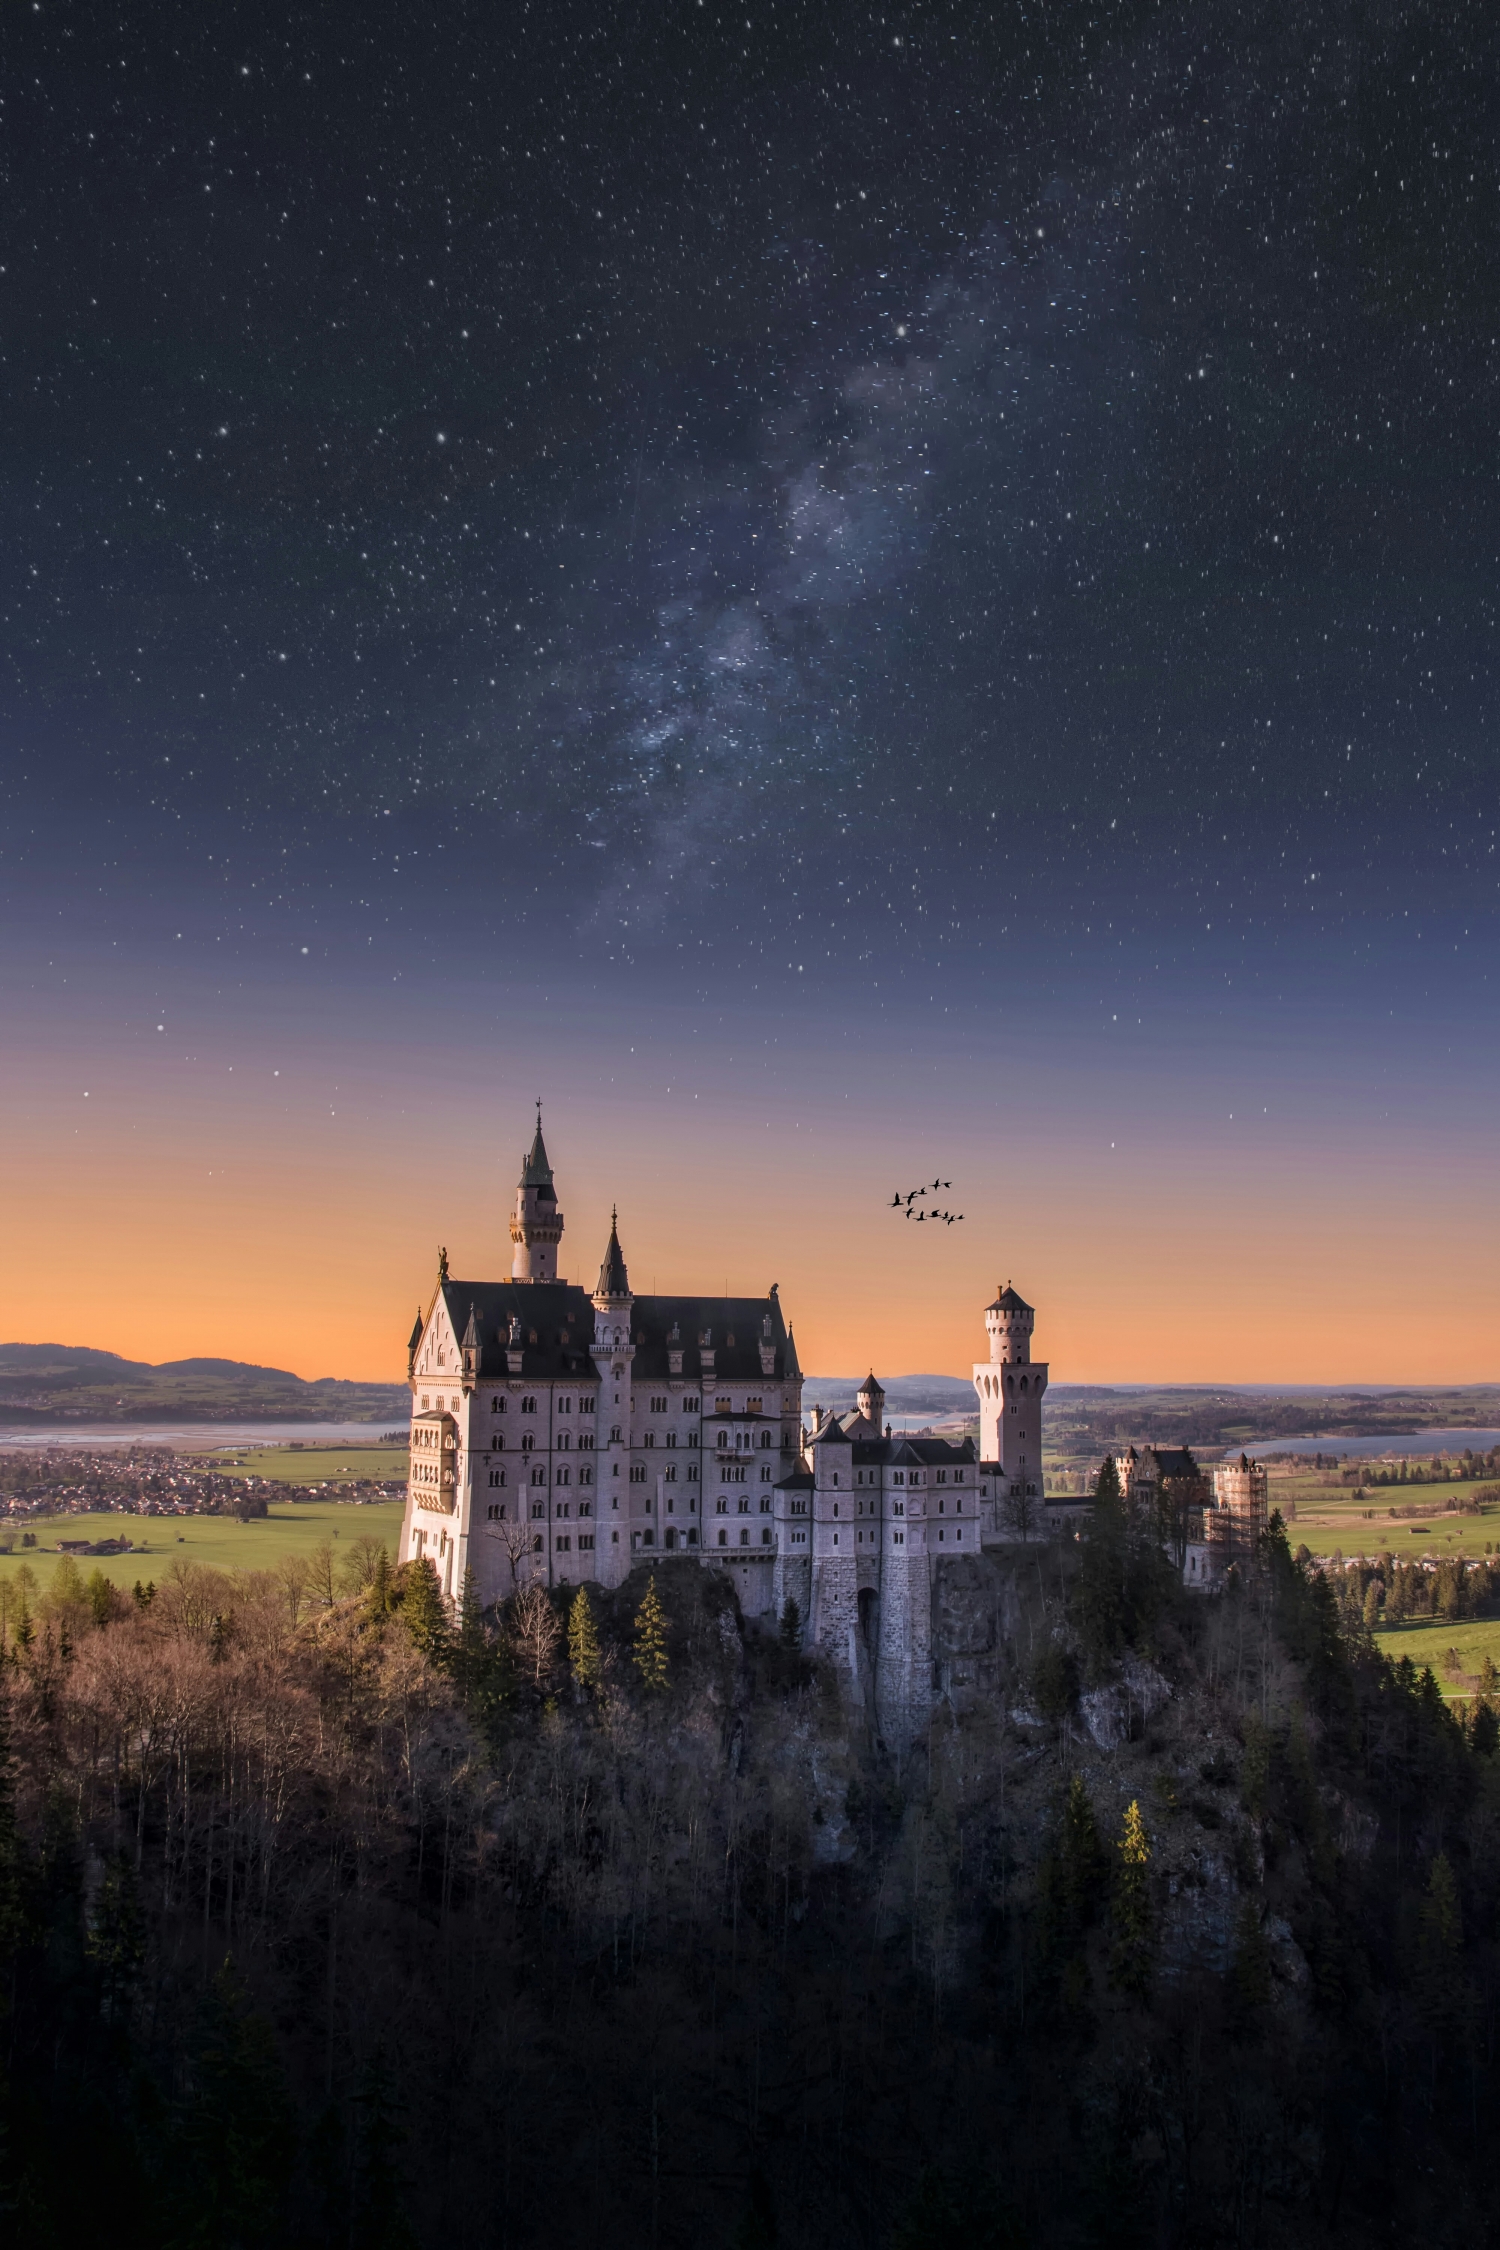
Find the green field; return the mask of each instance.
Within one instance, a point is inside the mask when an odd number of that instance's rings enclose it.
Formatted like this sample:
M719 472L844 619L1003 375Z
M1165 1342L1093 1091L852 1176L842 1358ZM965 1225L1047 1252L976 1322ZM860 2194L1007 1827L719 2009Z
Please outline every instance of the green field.
M334 1449L296 1448L289 1446L246 1447L199 1457L201 1466L232 1475L242 1475L310 1485L368 1480L383 1482L405 1481L409 1470L407 1446L350 1446Z
M83 1555L74 1558L85 1577L97 1568L122 1587L161 1576L175 1560L189 1560L223 1569L269 1569L289 1555L306 1555L325 1541L349 1541L368 1533L383 1538L394 1560L403 1509L400 1500L364 1505L322 1501L272 1508L267 1517L242 1524L235 1519L216 1516L144 1517L113 1512L28 1519L25 1528L37 1534L37 1549L19 1547L20 1525L4 1527L8 1537L13 1529L17 1544L12 1554L0 1555L0 1582L13 1576L24 1563L30 1566L44 1590L60 1559L56 1544L58 1538L99 1540L127 1536L144 1551L98 1557Z
M1465 1675L1477 1675L1487 1655L1500 1667L1500 1618L1474 1620L1419 1620L1380 1629L1375 1636L1382 1653L1394 1661L1407 1656L1418 1669L1430 1666L1447 1696L1463 1696L1472 1691L1468 1680L1455 1678L1444 1666L1449 1651L1457 1649Z
M1472 1482L1387 1488L1360 1501L1304 1478L1284 1479L1273 1476L1270 1483L1270 1505L1286 1513L1288 1500L1295 1501L1296 1517L1286 1527L1292 1548L1305 1544L1314 1556L1327 1556L1341 1549L1345 1557L1376 1556L1388 1549L1399 1558L1416 1559L1423 1555L1476 1557L1500 1543L1500 1506L1487 1507L1479 1517L1447 1514L1447 1499L1467 1499L1477 1487ZM1421 1508L1423 1512L1411 1518L1392 1518L1390 1506Z

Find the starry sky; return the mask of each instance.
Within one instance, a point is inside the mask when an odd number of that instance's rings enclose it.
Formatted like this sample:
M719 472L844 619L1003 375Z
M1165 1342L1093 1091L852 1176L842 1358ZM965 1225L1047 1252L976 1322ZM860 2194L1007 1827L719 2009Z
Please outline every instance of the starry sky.
M1476 1380L1500 1373L1495 1176L1497 361L1496 17L1484 6L840 5L174 6L135 13L30 0L8 16L0 344L0 1164L0 1329L146 1355L217 1351L319 1373L392 1374L442 1240L459 1271L507 1270L506 1213L535 1095L545 1096L574 1277L590 1280L616 1199L636 1286L782 1288L809 1367L965 1370L997 1278L1023 1287L1058 1380ZM933 1238L888 1216L890 1194L946 1176L965 1221Z

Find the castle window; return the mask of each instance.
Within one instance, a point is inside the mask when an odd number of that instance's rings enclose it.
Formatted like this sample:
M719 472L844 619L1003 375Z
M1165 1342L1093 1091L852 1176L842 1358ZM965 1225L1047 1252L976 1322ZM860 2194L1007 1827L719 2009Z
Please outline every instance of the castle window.
M750 1542L750 1535L748 1529L742 1529L740 1533L740 1545L747 1546Z
M428 1395L424 1394L422 1398L422 1411L426 1412L430 1410L430 1399Z
M689 1432L688 1439L688 1443L689 1449L695 1449L699 1447L700 1441L699 1433L695 1430Z
M655 1433L649 1430L644 1433L643 1443L645 1447L654 1448L655 1444Z
M763 1514L770 1514L772 1502L769 1497L763 1497L760 1501L760 1512Z
M936 1474L936 1482L940 1485L946 1484L947 1480L947 1471L939 1469Z
M581 1396L578 1401L578 1412L583 1413L592 1413L595 1409L596 1401L593 1396Z
M761 1539L763 1545L771 1545L773 1540L772 1530L768 1527L762 1528Z
M544 1543L542 1536L539 1534L533 1538L532 1545L532 1551L538 1554L542 1552Z
M580 1502L578 1512L580 1518L585 1519L591 1518L592 1514L592 1506L591 1502Z
M632 1464L630 1470L630 1482L643 1484L646 1480L646 1470L644 1464Z
M647 1547L652 1547L655 1543L654 1529L648 1527L641 1534L642 1544Z
M595 1449L595 1441L593 1433L580 1433L577 1443L579 1451L591 1451Z
M532 1520L543 1520L545 1516L545 1502L533 1501L531 1509Z
M893 1485L898 1486L903 1486L905 1482L904 1472L897 1471L893 1472L892 1481Z
M725 1430L720 1430L717 1435L717 1446L721 1449L727 1449L729 1442L729 1432Z
M537 1466L531 1470L531 1485L536 1486L544 1486L547 1480L546 1470L544 1466Z
M503 1433L495 1432L491 1436L490 1447L492 1452L504 1451L504 1442Z
M505 1504L490 1505L487 1512L488 1520L493 1521L504 1521L506 1516Z
M664 1473L664 1481L671 1483L677 1481L677 1469L675 1465L669 1465Z
M668 1406L668 1399L664 1396L652 1396L650 1400L650 1411L654 1413L666 1413Z
M591 1485L593 1481L593 1469L588 1466L581 1466L579 1472L579 1481L581 1485Z
M716 1514L722 1514L727 1513L728 1504L726 1499L721 1496L716 1503Z
M577 1543L579 1552L592 1552L595 1545L594 1535L580 1535Z
M750 1511L748 1498L742 1499L738 1502L738 1513L747 1515Z
M573 1401L571 1397L562 1397L557 1400L557 1411L561 1414L571 1413L573 1406Z
M893 1535L893 1544L904 1544L904 1532L895 1532Z
M496 1395L491 1397L491 1415L503 1413L507 1410L507 1401L502 1395Z
M570 1471L568 1467L564 1466L557 1468L555 1482L559 1485L568 1485L570 1481Z
M727 1531L721 1528L718 1533L718 1543L721 1547L727 1544Z
M760 1473L760 1481L768 1484L771 1480L771 1471L769 1466L762 1466Z
M698 1482L698 1470L696 1465L689 1465L686 1472L686 1481L691 1482Z
M686 1413L695 1413L700 1410L701 1400L695 1396L684 1396L682 1403L682 1410Z
M555 1540L556 1551L563 1552L571 1550L571 1536L558 1536Z
M567 1431L560 1431L556 1437L556 1445L559 1450L569 1450L571 1446L571 1434Z
M537 1410L536 1396L527 1395L522 1397L520 1408L521 1412L534 1414ZM532 1342L536 1339L533 1333Z
M521 1442L521 1448L524 1454L529 1454L534 1450L536 1441L534 1433L528 1432L523 1435Z
M697 1528L689 1527L686 1533L686 1540L689 1547L696 1547L698 1540Z
M667 1448L675 1448L677 1444L676 1431L668 1430L665 1434L664 1442Z
M494 1470L489 1473L489 1488L504 1488L506 1481L504 1470Z

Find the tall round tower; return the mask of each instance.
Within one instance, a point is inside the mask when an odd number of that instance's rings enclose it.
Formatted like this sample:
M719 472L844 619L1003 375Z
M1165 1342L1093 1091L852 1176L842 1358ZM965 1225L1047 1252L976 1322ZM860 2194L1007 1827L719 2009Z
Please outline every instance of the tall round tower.
M973 1378L979 1406L981 1462L995 1475L998 1502L1039 1499L1043 1491L1041 1439L1042 1398L1048 1382L1048 1366L1031 1360L1031 1340L1035 1316L1033 1310L1007 1281L985 1312L990 1360L973 1365Z
M991 1362L998 1364L1024 1364L1030 1361L1030 1344L1035 1318L1034 1311L1007 1282L997 1292L997 1299L986 1308L985 1319L990 1346Z
M565 1222L557 1203L553 1177L542 1136L541 1106L538 1102L536 1132L530 1153L524 1157L510 1229L513 1246L512 1279L524 1282L556 1282L558 1249Z

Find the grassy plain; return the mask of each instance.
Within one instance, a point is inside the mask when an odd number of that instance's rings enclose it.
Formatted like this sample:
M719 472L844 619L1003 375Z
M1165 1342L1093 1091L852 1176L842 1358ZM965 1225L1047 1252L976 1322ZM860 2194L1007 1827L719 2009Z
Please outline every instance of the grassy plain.
M57 1540L131 1538L136 1551L110 1556L77 1556L78 1568L87 1576L96 1568L119 1585L160 1578L175 1560L189 1560L222 1569L269 1569L289 1555L307 1555L325 1541L351 1541L367 1533L383 1538L394 1559L402 1515L400 1500L365 1505L333 1500L272 1507L267 1517L244 1524L222 1516L144 1517L113 1512L28 1518L25 1528L37 1534L38 1548L19 1548L20 1525L14 1526L17 1544L12 1554L0 1554L0 1584L13 1577L23 1564L29 1565L44 1590L58 1564Z
M1289 1500L1295 1503L1295 1520L1287 1523L1288 1537L1293 1548L1305 1544L1314 1556L1326 1556L1340 1550L1346 1557L1377 1556L1388 1549L1400 1559L1418 1559L1423 1555L1477 1557L1500 1541L1500 1505L1486 1506L1478 1517L1446 1513L1448 1499L1467 1500L1478 1487L1474 1482L1379 1488L1357 1501L1349 1489L1343 1491L1306 1477L1283 1478L1272 1474L1269 1491L1270 1505L1286 1514ZM1411 1518L1391 1516L1391 1506L1419 1508L1421 1512ZM1494 1479L1483 1480L1493 1491Z
M1379 1629L1375 1637L1383 1654L1395 1661L1407 1656L1418 1669L1429 1665L1446 1695L1462 1697L1471 1691L1467 1681L1453 1676L1444 1666L1450 1650L1457 1650L1464 1674L1477 1675L1487 1655L1500 1667L1500 1618L1471 1620L1417 1620Z
M287 1447L244 1447L206 1457L202 1465L227 1474L267 1478L284 1482L311 1485L372 1480L383 1482L404 1481L408 1474L408 1446L347 1446L329 1449Z

